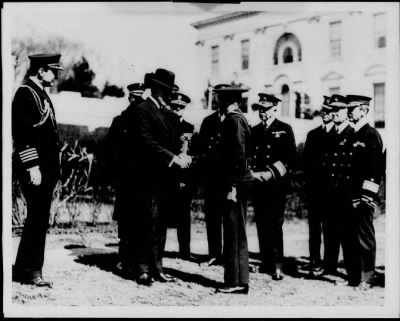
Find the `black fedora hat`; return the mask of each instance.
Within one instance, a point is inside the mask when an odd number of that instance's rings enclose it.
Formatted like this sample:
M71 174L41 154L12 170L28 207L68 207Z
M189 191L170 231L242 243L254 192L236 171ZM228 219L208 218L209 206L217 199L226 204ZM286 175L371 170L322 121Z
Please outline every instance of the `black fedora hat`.
M160 68L155 71L155 72L152 76L151 81L152 79L152 82L167 88L172 91L174 87L175 75L173 72L165 69Z

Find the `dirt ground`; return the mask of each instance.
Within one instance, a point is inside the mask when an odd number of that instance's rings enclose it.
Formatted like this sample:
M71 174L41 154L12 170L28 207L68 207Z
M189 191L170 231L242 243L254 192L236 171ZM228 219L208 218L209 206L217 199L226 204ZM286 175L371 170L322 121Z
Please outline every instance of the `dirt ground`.
M384 256L384 239L385 221L384 216L380 216L375 222L377 242L377 286L366 292L359 291L354 288L345 286L340 282L341 278L310 279L306 271L308 251L308 228L306 220L292 220L284 223L284 238L285 260L284 266L285 278L280 282L273 281L269 275L256 272L250 273L250 290L248 295L226 294L215 293L215 288L223 283L223 266L208 267L203 264L176 259L177 243L176 230L169 228L164 261L165 272L177 278L175 283L155 283L150 287L138 285L134 281L120 275L115 268L117 261L117 238L115 226L105 226L91 230L87 228L80 230L67 230L53 229L48 236L44 269L44 276L52 280L55 286L51 289L37 288L12 282L12 305L40 307L44 306L57 307L65 306L70 307L90 306L97 307L123 306L128 307L155 306L241 306L266 307L283 306L360 307L382 306L384 302L384 281L385 275ZM206 261L207 246L204 222L192 223L192 251L199 261ZM259 267L257 232L254 224L249 224L248 231L251 270ZM13 236L13 262L15 257L20 237Z

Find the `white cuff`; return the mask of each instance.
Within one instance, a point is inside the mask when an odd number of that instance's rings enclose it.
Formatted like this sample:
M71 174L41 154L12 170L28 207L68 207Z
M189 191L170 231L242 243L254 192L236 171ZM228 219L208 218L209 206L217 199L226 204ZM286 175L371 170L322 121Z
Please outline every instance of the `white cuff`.
M27 169L27 171L31 172L33 170L38 169L39 171L39 165L37 165L33 167Z
M379 185L371 181L366 180L363 182L362 189L363 189L371 192L376 194L377 192L378 194L379 186Z
M170 162L168 166L169 167L171 167L175 162L177 158L177 156L175 155Z

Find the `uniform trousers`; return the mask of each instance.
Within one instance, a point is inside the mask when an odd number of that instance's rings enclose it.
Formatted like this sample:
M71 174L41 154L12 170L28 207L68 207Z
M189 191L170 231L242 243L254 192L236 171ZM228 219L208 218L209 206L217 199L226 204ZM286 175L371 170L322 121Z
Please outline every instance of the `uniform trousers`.
M222 186L221 188L217 182L207 182L204 187L205 216L208 244L208 252L210 257L221 257L222 253L222 237L223 239L222 233L223 215L226 198Z
M224 277L225 285L229 286L246 285L249 283L249 267L248 260L249 258L246 228L247 218L247 210L249 191L249 183L239 183L237 186L237 201L235 202L225 199L225 210L223 216L224 253Z
M273 182L261 182L255 181L253 201L259 244L261 259L263 267L272 272L276 269L281 269L282 267L284 251L283 238L283 232L284 214L286 198L286 192L283 186L276 184Z
M163 190L162 186L157 184L155 185L143 183L137 185L132 196L132 203L135 207L131 238L132 250L132 254L136 259L139 273L163 273L162 261L166 238L167 220L160 209Z
M357 216L353 208L351 194L342 186L338 186L331 194L331 201L328 206L329 210L327 211L328 217L326 224L329 225L327 239L327 266L336 270L340 245L342 245L343 256L345 267L347 272L348 280L353 283L359 283L361 276L361 259L359 247L357 221Z
M46 236L49 225L50 210L53 193L56 183L55 175L48 175L42 172L42 181L40 185L36 186L27 182L25 176L21 183L22 191L26 200L27 208L27 214L21 239L18 250L14 269L17 274L24 279L29 280L42 275L42 269L44 262Z
M373 219L374 209L369 206L362 203L355 209L356 213L358 222L358 236L360 248L361 260L362 268L361 281L371 282L373 278L375 269L376 253L376 245L375 232L373 223Z
M323 218L323 213L327 205L324 200L324 196L323 193L309 192L308 195L308 214L309 236L309 248L310 260L311 264L315 264L319 265L321 262L321 248L322 240L323 224L322 226ZM319 186L314 189L321 188L321 186Z
M186 184L179 187L177 203L176 202L177 210L177 234L179 247L179 251L181 255L190 255L190 250L191 228L191 206L193 191L192 186Z
M136 258L132 255L133 245L134 239L132 239L132 233L134 222L135 209L132 203L131 195L132 193L130 185L126 182L122 182L116 189L116 197L114 211L114 218L118 223L118 236L120 240L119 243L119 259L122 264L124 268L134 268L135 265L134 260Z

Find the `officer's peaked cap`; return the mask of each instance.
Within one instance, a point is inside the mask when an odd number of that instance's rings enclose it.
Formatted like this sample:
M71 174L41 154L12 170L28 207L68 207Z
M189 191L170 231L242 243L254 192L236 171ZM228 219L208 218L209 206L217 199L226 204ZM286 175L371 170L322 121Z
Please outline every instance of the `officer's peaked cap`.
M269 109L273 107L278 105L278 104L281 100L274 96L266 93L260 92L262 93L258 93L259 99L259 100L257 103L253 104L254 107L264 109Z
M327 109L331 110L332 108L332 106L330 106L331 97L327 96L323 96L324 100L321 106L323 109Z
M372 98L366 96L358 95L347 95L346 98L347 98L349 107L356 107L361 105L365 105L369 106L370 102Z
M186 95L182 93L178 92L172 94L171 103L171 105L177 105L181 107L182 108L184 108L190 103L191 99Z
M329 104L331 107L340 108L347 108L348 106L347 102L347 98L344 96L338 94L334 94L333 96L332 94L330 101L329 100Z
M234 85L230 85L221 84L218 88L214 87L213 91L219 95L241 97L241 94L248 91L249 89Z
M129 85L128 84L127 88L130 94L138 95L142 95L145 89L145 87L143 83L134 83Z
M42 53L40 54L36 54L28 56L30 60L31 68L35 69L36 68L47 67L51 69L61 70L65 69L60 65L60 60L61 54L48 54Z

